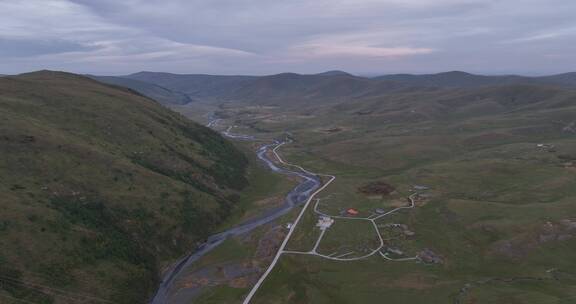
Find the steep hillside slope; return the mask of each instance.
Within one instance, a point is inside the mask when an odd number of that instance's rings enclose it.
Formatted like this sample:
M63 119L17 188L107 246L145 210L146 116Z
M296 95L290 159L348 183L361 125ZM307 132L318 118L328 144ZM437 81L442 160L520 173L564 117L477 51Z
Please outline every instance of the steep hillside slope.
M151 100L124 89L102 84L82 76L64 73L45 71L0 79L0 247L0 302L8 301L38 303L144 303L156 287L160 267L180 256L203 240L229 213L236 200L236 192L247 184L244 174L246 163L245 156L212 130L191 122Z
M150 83L123 77L107 76L94 76L90 75L89 77L95 80L105 83L129 88L139 93L155 100L163 104L175 104L179 105L186 104L193 101L192 99L185 94L175 91Z

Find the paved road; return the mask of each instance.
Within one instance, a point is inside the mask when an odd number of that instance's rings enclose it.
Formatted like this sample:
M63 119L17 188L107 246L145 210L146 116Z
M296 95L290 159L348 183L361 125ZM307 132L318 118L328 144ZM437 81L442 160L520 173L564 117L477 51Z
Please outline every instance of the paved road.
M306 211L310 203L314 197L316 195L323 190L330 184L335 180L335 176L329 175L318 174L318 175L315 174L312 176L322 176L330 178L325 184L318 188L310 195L306 198L306 202L282 243L275 256L272 262L264 273L252 288L249 293L244 300L242 304L249 304L251 300L273 269L279 260L282 254L286 252L284 249L286 246L291 236L303 215ZM283 143L272 150L278 160L283 164L287 166L291 166L299 169L307 174L313 174L299 166L287 163L278 155L276 151Z
M278 141L261 146L257 151L258 158L266 164L268 168L277 173L298 176L303 179L298 185L287 194L283 204L279 207L269 211L258 217L247 221L237 226L223 232L210 236L205 243L201 246L193 253L182 259L174 265L166 272L156 293L151 302L153 304L170 304L189 303L190 298L187 301L181 297L174 297L173 283L178 279L182 272L203 256L218 246L229 237L242 234L250 231L260 226L270 222L288 213L292 208L303 203L308 202L315 192L321 187L322 183L319 177L303 169L296 166L294 170L289 169L277 166L273 160L269 158L271 154L278 158L277 149L287 142ZM230 134L230 128L223 134L232 138L248 140L252 138L246 136ZM212 126L216 123L210 122L209 125ZM277 160L283 163L282 159Z

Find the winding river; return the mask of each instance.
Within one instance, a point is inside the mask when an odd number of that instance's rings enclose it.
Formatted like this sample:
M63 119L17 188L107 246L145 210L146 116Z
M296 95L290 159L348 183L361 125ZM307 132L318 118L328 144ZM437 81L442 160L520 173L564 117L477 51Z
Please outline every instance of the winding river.
M183 272L195 262L225 241L229 237L244 234L260 226L268 223L286 214L295 207L307 201L310 196L321 186L321 180L315 175L300 170L296 171L277 166L276 163L269 157L274 153L267 153L287 142L276 141L272 143L263 145L257 150L257 156L271 171L282 174L298 176L302 179L300 183L287 194L282 205L266 212L237 226L211 236L207 240L207 242L202 245L194 252L182 259L174 265L166 272L155 295L150 304L172 304L171 297L173 291L173 284ZM230 133L231 128L228 128L223 134L228 137L233 139L250 140L254 138L250 136L234 134ZM215 125L217 121L213 120L207 125L210 127Z

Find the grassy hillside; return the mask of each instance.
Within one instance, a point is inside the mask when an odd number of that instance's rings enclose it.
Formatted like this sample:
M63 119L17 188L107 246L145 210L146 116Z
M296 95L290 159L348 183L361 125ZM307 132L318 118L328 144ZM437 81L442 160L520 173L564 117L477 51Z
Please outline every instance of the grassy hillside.
M46 71L0 78L0 249L0 303L144 303L155 289L160 269L195 246L227 218L238 197L237 192L247 184L244 174L247 161L243 154L212 130L191 122L151 100L124 89L106 85L78 75Z
M367 122L374 121L414 122L441 119L462 119L469 117L489 116L557 109L573 106L573 102L576 97L576 90L544 85L503 85L478 88L461 89L445 89L428 92L412 92L365 98L349 102L345 102L332 107L324 107L328 115L341 115L343 119L361 119Z

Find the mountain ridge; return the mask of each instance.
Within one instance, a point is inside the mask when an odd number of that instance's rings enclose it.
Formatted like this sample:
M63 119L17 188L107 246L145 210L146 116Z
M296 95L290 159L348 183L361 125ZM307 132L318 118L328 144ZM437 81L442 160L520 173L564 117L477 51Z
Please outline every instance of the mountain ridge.
M87 75L87 77L105 83L129 88L143 95L153 99L163 104L173 104L180 105L189 103L195 101L187 95L183 93L171 90L155 84L137 80L123 77L109 76L103 76Z
M328 71L323 73L313 74L283 73L261 76L233 75L177 74L161 72L140 72L120 77L156 85L178 94L182 94L192 100L211 102L246 102L258 104L291 104L314 100L319 103L328 102L337 102L347 99L352 99L369 96L392 94L399 92L418 91L426 91L450 88L468 88L520 84L540 84L570 87L576 86L576 73L568 73L546 76L533 77L514 75L480 75L459 71L452 71L433 74L393 74L374 77L365 77L357 76L341 71ZM185 101L178 104L188 103Z

